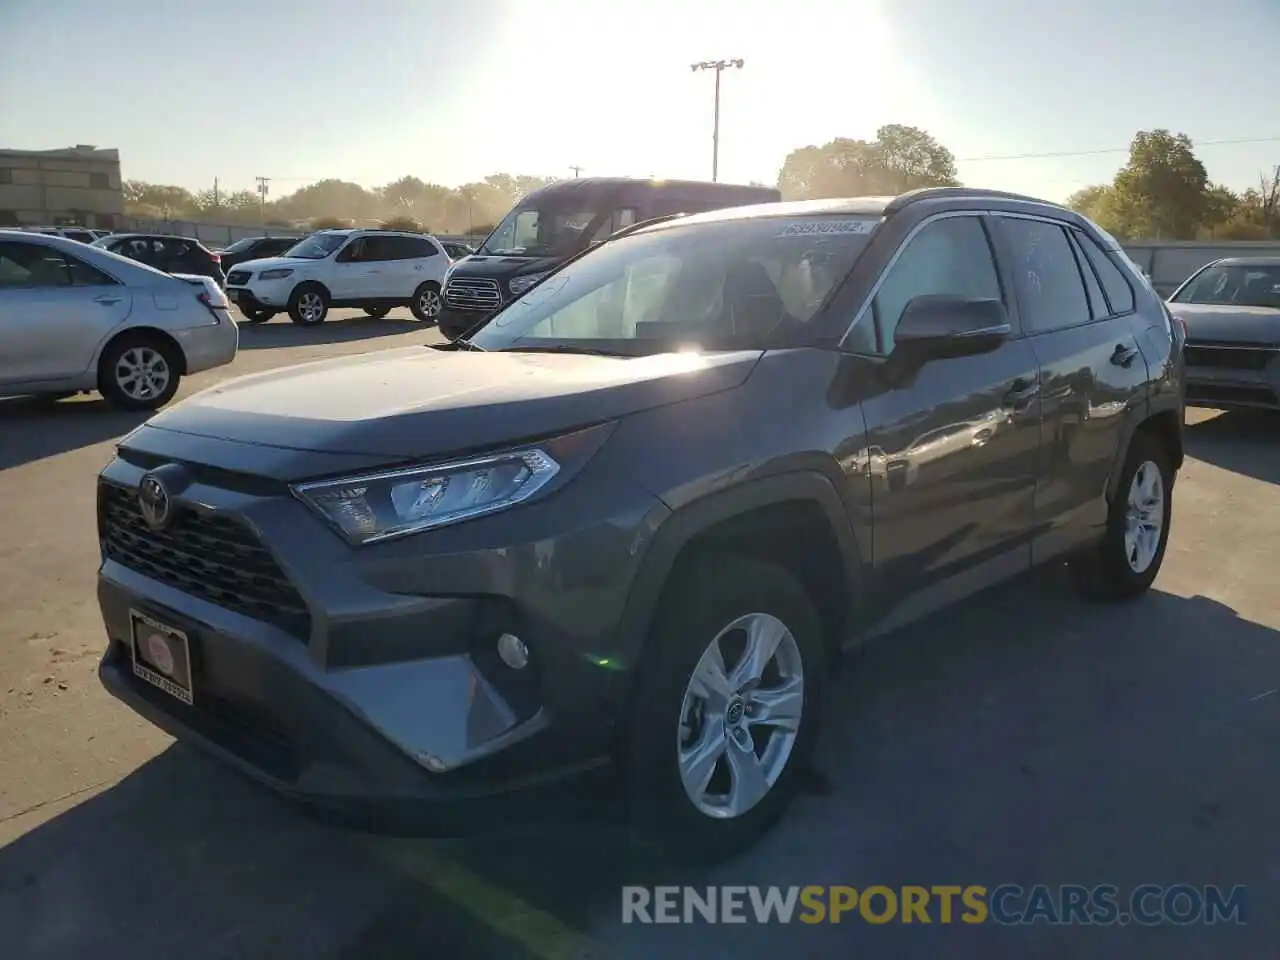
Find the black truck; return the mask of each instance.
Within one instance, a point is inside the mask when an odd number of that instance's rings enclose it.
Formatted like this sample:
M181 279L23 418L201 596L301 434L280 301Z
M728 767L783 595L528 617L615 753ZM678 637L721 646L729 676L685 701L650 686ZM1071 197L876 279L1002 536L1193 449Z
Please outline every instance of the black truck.
M565 261L621 229L654 218L780 201L780 192L774 188L694 181L616 178L577 178L550 184L525 196L498 224L473 255L459 261L445 274L444 309L438 321L440 331L452 340L472 330L509 301L520 296Z

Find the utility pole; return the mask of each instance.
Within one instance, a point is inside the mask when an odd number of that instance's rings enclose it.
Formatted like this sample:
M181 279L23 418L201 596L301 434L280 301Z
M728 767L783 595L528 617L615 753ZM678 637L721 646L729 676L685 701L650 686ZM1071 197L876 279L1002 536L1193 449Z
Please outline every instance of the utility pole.
M271 178L267 177L259 176L255 178L258 185L258 190L260 201L260 221L265 224L265 204L268 193L268 185Z
M714 61L704 61L692 64L690 69L694 72L701 70L714 70L715 77L712 176L713 181L718 180L718 153L719 137L721 73L725 70L731 68L743 68L744 60L739 58Z
M568 166L574 173L574 177L577 178L581 175L580 174L583 169L581 166L573 165Z
M213 186L213 206L216 210L220 207L219 188L219 178L215 176Z

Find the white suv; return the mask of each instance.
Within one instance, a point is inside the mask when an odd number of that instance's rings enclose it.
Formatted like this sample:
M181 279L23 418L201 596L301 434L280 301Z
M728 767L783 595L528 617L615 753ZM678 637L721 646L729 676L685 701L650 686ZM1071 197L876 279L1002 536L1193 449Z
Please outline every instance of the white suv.
M369 316L383 317L394 307L407 305L418 320L436 320L442 305L440 291L443 276L452 261L435 237L398 231L345 229L317 231L281 256L238 263L228 274L226 292L249 323L262 323L285 310L296 325L311 326L323 323L331 306L361 306Z

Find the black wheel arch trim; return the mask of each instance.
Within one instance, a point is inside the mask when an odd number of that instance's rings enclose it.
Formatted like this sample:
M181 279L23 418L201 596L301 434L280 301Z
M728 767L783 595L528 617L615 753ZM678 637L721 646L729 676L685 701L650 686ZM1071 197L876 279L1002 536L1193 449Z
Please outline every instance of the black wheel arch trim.
M1118 445L1106 489L1106 499L1109 504L1114 499L1122 472L1135 434L1146 425L1154 422L1158 416L1170 414L1177 418L1179 435L1183 429L1183 406L1178 398L1167 392L1157 392L1148 397L1144 402L1131 408L1126 420L1122 442ZM1171 466L1175 473L1180 469L1185 447L1180 435L1177 450L1171 452Z
M845 581L848 585L847 614L852 620L861 591L862 569L856 534L846 507L831 480L820 472L805 470L785 473L749 481L706 495L674 511L663 519L652 536L626 600L615 644L628 677L633 675L670 574L683 550L704 532L721 523L765 507L796 501L815 503L825 515L844 563Z

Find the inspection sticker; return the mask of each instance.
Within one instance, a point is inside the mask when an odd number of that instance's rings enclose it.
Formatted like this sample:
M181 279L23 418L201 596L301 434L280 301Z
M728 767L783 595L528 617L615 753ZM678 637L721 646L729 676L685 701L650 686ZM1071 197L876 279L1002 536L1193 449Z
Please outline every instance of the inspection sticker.
M823 235L864 235L873 232L879 222L874 219L840 220L821 218L789 222L778 235L778 237L812 236Z

